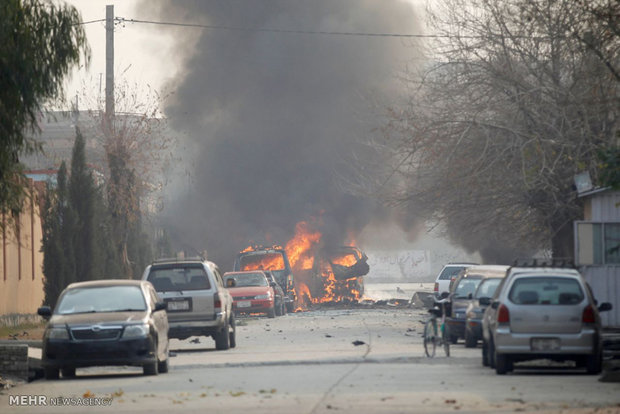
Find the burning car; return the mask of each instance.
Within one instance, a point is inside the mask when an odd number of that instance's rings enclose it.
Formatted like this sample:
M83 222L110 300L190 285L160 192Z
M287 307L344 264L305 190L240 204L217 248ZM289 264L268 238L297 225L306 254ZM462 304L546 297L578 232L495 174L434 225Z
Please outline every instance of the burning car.
M320 245L321 233L304 231L299 225L296 236L286 244L286 249L279 246L264 247L260 246L250 246L238 254L233 267L234 271L270 270L285 291L287 311L291 312L312 303L339 302L357 301L363 296L363 277L369 270L366 256L359 248L352 246L342 246L335 248L326 248Z

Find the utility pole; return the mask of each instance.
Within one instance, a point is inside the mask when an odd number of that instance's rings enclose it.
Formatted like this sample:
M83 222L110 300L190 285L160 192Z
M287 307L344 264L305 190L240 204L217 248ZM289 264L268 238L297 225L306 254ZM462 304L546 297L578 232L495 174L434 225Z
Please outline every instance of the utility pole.
M107 5L106 8L106 115L106 119L110 128L113 122L115 109L114 104L114 5Z

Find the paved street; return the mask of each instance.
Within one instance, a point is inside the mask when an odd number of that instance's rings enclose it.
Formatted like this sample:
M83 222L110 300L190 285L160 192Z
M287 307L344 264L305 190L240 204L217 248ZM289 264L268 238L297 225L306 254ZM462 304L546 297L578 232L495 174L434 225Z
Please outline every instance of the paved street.
M170 373L152 377L142 377L140 369L107 367L78 369L76 379L51 381L41 380L13 388L0 396L1 412L8 412L203 412L207 409L217 412L294 413L453 412L592 412L599 407L617 406L604 412L615 412L620 402L620 386L616 383L600 383L597 376L587 376L579 371L522 369L501 378L480 364L480 349L465 349L462 343L452 347L452 356L446 359L438 349L439 358L424 358L421 340L423 310L385 307L373 309L325 309L293 314L274 319L260 318L243 319L238 328L238 347L228 351L215 351L213 340L205 338L172 342L173 354ZM10 404L9 395L112 397L111 406L86 407L74 406L21 407ZM353 341L364 342L356 346Z

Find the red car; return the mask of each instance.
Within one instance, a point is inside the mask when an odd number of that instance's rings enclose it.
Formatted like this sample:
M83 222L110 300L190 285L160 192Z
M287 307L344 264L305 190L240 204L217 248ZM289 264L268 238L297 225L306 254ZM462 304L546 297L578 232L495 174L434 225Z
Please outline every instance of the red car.
M260 270L249 271L229 272L224 274L224 279L225 285L233 298L233 310L237 313L265 313L270 318L274 318L276 313L275 306L275 297L273 288L268 281L264 272Z

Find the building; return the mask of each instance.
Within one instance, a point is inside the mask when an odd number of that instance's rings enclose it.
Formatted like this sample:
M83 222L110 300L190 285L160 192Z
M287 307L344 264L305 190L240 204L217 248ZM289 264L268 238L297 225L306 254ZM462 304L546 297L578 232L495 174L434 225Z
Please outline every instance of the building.
M599 303L609 302L614 306L611 311L601 313L603 326L620 328L620 192L609 188L600 188L582 192L578 196L584 199L584 220L574 222L575 246L575 260L585 278L591 287L594 295Z

